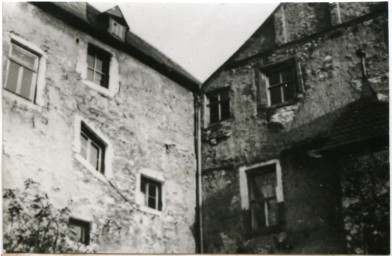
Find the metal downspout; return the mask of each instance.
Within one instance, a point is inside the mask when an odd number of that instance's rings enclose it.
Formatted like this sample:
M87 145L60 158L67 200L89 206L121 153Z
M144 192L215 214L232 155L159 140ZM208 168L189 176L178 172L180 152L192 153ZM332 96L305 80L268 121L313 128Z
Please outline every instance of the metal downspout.
M198 253L203 253L203 236L202 203L202 177L201 173L202 169L201 156L201 108L202 104L200 91L199 93L195 93L195 97L196 125L196 147L197 169L197 185L196 183L197 189L197 211L199 234L199 244Z

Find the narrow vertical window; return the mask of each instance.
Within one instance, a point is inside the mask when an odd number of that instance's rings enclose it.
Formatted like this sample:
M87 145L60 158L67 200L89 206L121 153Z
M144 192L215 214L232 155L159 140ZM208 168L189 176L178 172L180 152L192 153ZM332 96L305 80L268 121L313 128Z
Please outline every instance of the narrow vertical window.
M80 140L81 140L80 144L81 146L80 151L80 155L88 161L93 168L103 174L104 174L104 157L106 144L89 128L82 122L81 129Z
M150 208L160 211L162 210L162 184L159 182L155 180L149 178L145 176L141 176L141 185L140 189L144 196L144 205Z
M206 93L209 100L209 102L208 106L210 110L210 123L216 123L225 120L230 119L230 101L229 88L224 88L214 91Z
M5 88L6 89L22 97L31 101L34 101L35 97L39 57L38 55L14 43L12 43L9 57L7 77L6 79Z
M273 162L269 164L264 164L254 168L248 169L245 172L247 183L247 199L249 203L249 210L248 215L246 218L248 222L247 224L250 233L254 233L266 231L279 226L283 224L282 206L283 196L280 171L278 171L277 162Z
M87 79L103 87L108 88L109 76L109 74L110 54L99 48L89 44L88 48L87 65L88 63L87 78Z

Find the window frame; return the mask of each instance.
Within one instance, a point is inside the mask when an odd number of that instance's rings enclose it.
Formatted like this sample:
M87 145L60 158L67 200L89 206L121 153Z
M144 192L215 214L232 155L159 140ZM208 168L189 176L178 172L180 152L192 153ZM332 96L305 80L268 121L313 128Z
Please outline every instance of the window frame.
M243 221L244 225L243 227L246 237L254 237L262 235L271 234L279 232L281 228L284 223L283 211L284 205L283 188L282 181L282 175L280 163L278 159L274 159L268 161L250 166L244 166L239 168L240 186L241 202L241 206L243 214ZM276 166L275 167L276 181L275 192L275 196L277 204L277 225L266 225L260 228L256 229L252 229L252 214L251 209L252 206L250 192L250 180L249 176L261 176L267 172L262 168L267 168L272 165Z
M208 92L205 93L206 96L208 100L206 107L208 108L209 114L209 123L210 125L222 122L231 119L230 98L230 87L222 87L224 88L219 88L215 90ZM226 103L227 101L228 106L227 113L228 111L228 116L223 118L222 115L222 107L223 103ZM218 117L217 119L213 119L212 111L211 106L213 105L217 105L218 111ZM223 93L228 93L227 97L221 98ZM217 97L218 100L214 101L211 100L212 97Z
M110 18L110 21L109 30L112 35L123 41L125 38L126 27L124 25L112 18Z
M91 224L90 222L85 221L71 217L70 216L68 223L69 229L71 225L72 226L76 226L81 228L81 236L78 241L73 240L70 236L70 239L76 242L81 243L85 245L89 245L90 244L90 240Z
M296 58L292 58L288 59L282 61L270 64L263 65L258 67L258 71L264 79L259 77L259 80L265 80L265 89L268 107L277 107L289 105L294 103L298 95L303 91L301 77L300 67ZM275 88L280 87L280 95L281 101L278 103L272 104L271 89ZM292 82L294 88L292 88L293 92L293 97L285 101L284 92L284 86ZM286 69L290 68L292 72L292 78L289 80L283 81L282 75L281 71L288 70ZM272 84L271 86L270 81L272 74L276 73L279 72L279 83ZM259 87L261 82L259 81Z
M87 49L87 70L86 79L91 82L104 88L109 89L110 73L110 64L112 56L110 53L101 48L89 43ZM101 83L96 83L95 79L97 73L103 77L101 81ZM102 70L97 69L97 59L101 59L102 61ZM94 67L91 67L88 60L90 56L93 57L94 63ZM88 74L90 70L91 71L93 72L93 76L92 80L90 79Z
M163 216L165 208L165 179L163 173L159 171L154 170L147 168L142 168L137 172L136 176L135 197L135 201L138 206L139 210L147 213L159 216ZM146 194L141 191L142 181L142 176L143 176L155 182L160 183L161 187L160 193L161 197L161 210L157 210L149 207L146 204L146 199L145 195Z
M162 183L159 181L143 174L141 174L140 188L140 192L144 195L144 206L153 209L151 210L162 211L162 204L163 206L162 197ZM151 186L154 186L156 189L155 203L155 207L151 207L149 204L149 200L150 194L149 194Z
M81 124L80 133L80 154L90 165L93 169L97 171L103 175L105 175L105 153L107 146L107 144L89 127L82 120ZM97 162L98 166L93 166L90 159L91 155L91 147L95 145L92 144L94 144L97 146L98 150ZM82 141L82 137L87 137L87 141L86 156L83 155L82 151L83 145Z
M38 79L40 64L42 58L42 54L41 54L27 46L15 39L11 38L10 46L7 63L5 82L3 88L8 91L20 97L33 103L36 103L36 99L38 84ZM25 69L33 72L32 78L31 80L29 96L27 98L21 94L23 75ZM14 64L18 65L17 83L15 91L12 90L7 86L9 82L9 75L11 68L11 62L16 63ZM27 66L29 65L25 63L12 54L15 48L27 55L34 58L33 68Z

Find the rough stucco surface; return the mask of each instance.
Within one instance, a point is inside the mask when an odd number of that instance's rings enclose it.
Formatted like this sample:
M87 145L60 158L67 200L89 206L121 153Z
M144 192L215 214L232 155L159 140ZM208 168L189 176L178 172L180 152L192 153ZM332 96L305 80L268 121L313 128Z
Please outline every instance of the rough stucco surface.
M336 3L282 3L271 16L269 20L264 23L262 28L255 33L247 42L247 46L242 48L235 55L234 60L236 61L250 57L258 53L264 52L278 46L297 40L314 33L323 31L341 23L349 21L373 11L387 8L385 2L349 3L340 2L339 5L340 23L338 20L338 13Z
M388 254L390 241L389 230L390 225L389 184L389 152L387 148L378 152L370 153L363 155L354 155L348 158L345 164L343 173L342 186L343 192L342 201L344 221L344 226L346 234L348 253L355 254Z
M318 166L292 166L287 161L282 168L283 182L283 192L285 196L286 231L283 248L278 246L276 236L265 236L254 239L246 238L241 228L240 206L229 202L236 201L239 194L236 174L239 166L247 166L269 160L279 158L283 147L280 134L291 130L338 109L360 97L362 83L361 60L356 54L357 49L362 49L366 54L365 60L370 84L378 95L388 95L388 52L383 25L387 20L384 14L366 21L339 28L265 53L245 63L223 69L205 84L206 91L211 91L217 88L230 86L230 120L204 127L202 154L204 174L203 184L204 220L205 248L207 252L235 252L247 247L246 252L283 253L344 253L346 244L339 243L342 232L337 225L331 224L337 222L338 214L334 207L339 204L339 195L334 193L339 181L333 179L333 168L326 174L317 173ZM276 108L267 106L266 86L258 82L257 75L260 66L278 62L295 57L300 71L300 82L302 90L293 104ZM255 41L237 55L245 56L249 53L254 54L259 42ZM307 20L295 18L293 9L290 19L294 21L289 27L288 34L296 34L294 23L299 21L306 24ZM228 210L224 215L215 216L212 209L222 207ZM319 189L323 179L329 179L332 185ZM315 32L312 27L320 26L310 20L308 33ZM316 202L323 201L328 193L333 193L330 200L325 200L325 204L320 205ZM275 21L276 36L282 35L279 26ZM214 225L218 218L221 224L219 230ZM304 10L304 14L312 9L308 4ZM227 184L212 188L209 184ZM232 221L236 213L237 221ZM235 166L228 169L222 166ZM285 12L288 16L291 11Z
M43 97L45 102L43 106L38 106L3 91L3 188L20 188L27 177L39 182L56 207L69 207L72 216L92 222L92 232L97 231L109 220L116 222L119 229L107 230L100 242L92 240L92 246L99 252L191 253L195 251L194 238L192 234L195 212L195 170L193 108L193 98L192 93L129 56L107 46L115 55L119 64L119 90L113 98L103 95L83 84L80 75L76 70L80 52L86 50L87 42L94 43L94 39L71 28L27 3L9 3L3 5L3 75L5 71L10 44L10 30L44 50L47 56L46 84ZM104 177L99 178L76 160L73 144L75 138L76 116L80 116L107 137L113 149L114 155L111 161L113 173L109 181ZM162 215L157 215L141 211L135 203L136 179L139 171L144 168L150 169L162 174L165 180L163 187L164 200Z

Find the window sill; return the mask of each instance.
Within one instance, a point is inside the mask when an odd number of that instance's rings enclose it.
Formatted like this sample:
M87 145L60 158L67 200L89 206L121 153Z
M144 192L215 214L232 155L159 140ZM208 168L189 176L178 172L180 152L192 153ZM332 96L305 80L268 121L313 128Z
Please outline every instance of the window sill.
M296 104L297 101L296 100L292 100L290 101L281 103L269 106L266 108L272 110L288 106Z
M265 108L272 110L288 106L293 105L297 103L303 98L303 94L302 93L298 93L294 98L295 99L289 100L291 101L284 102L277 104L268 106Z
M12 92L7 90L8 89L3 88L3 97L8 98L6 99L14 101L17 103L17 107L21 109L29 109L42 113L42 111L43 107L34 103L34 102L24 98Z
M109 89L88 80L82 80L82 83L92 89L96 91L102 95L106 97L113 98L115 93ZM109 87L110 89L110 86Z
M273 226L261 229L248 232L244 234L245 238L248 239L264 236L276 234L282 232L283 229L281 225L275 225L277 226Z
M139 205L139 210L140 210L144 212L159 216L161 217L162 215L162 211L159 211L148 207L143 205Z
M205 126L204 130L214 129L213 130L221 129L220 128L231 123L232 121L233 123L233 118L229 118L231 119L227 119L220 121L212 123L210 123L206 128Z
M78 161L80 163L87 169L91 172L93 173L93 175L102 181L106 183L108 182L107 177L102 174L92 167L90 163L85 160L78 152L77 154L76 152L75 157Z

